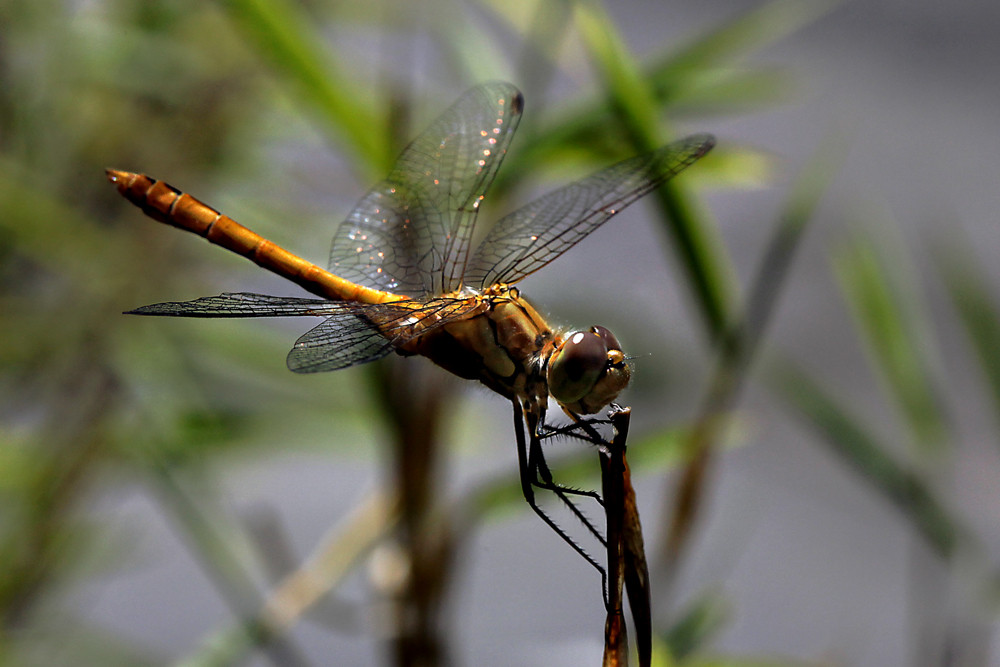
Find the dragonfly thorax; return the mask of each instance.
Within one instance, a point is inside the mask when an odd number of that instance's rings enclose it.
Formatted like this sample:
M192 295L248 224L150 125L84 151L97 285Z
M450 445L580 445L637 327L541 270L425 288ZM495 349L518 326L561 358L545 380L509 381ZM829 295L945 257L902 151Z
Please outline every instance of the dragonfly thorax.
M577 414L592 414L611 403L628 384L630 377L630 369L616 337L606 327L594 326L586 331L576 331L569 334L556 347L549 359L547 370L548 391L563 407Z
M553 331L534 307L513 286L497 284L486 288L479 296L467 297L468 307L458 308L467 315L418 336L400 350L403 354L420 354L460 377L478 380L501 395L532 405L543 405L550 396L567 410L576 414L593 414L610 404L629 383L630 371L617 338L604 327L597 326L563 335Z

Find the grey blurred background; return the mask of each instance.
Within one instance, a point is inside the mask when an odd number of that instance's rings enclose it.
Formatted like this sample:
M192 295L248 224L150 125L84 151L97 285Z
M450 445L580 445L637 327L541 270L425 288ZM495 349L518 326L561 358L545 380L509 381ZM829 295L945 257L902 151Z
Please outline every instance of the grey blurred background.
M11 664L228 664L227 647L250 664L281 664L291 654L314 664L393 664L386 591L400 574L399 553L386 540L361 550L334 592L289 632L290 654L246 652L232 636L236 609L257 607L238 584L244 564L262 592L321 548L327 535L351 541L350 523L391 477L390 432L366 368L306 378L285 371L284 353L309 322L140 320L117 315L141 304L235 291L298 293L218 248L146 220L103 183L102 166L140 170L175 184L299 254L323 264L334 227L381 171L352 159L352 131L331 131L320 95L310 97L261 35L254 11L311 19L315 46L337 65L370 108L413 98L403 142L470 85L485 78L507 78L526 89L526 114L507 167L558 114L602 93L601 75L570 24L558 59L536 71L519 63L522 25L537 27L534 4L421 3L348 7L318 3L132 3L5 3L0 9L2 228L3 407L4 635ZM966 316L949 279L966 267L988 292L980 330L988 343L998 272L1000 5L874 0L833 4L784 32L775 26L814 3L778 3L751 45L697 73L703 87L667 106L671 132L708 131L719 137L718 160L685 181L714 220L732 264L735 305L753 282L780 217L804 167L824 153L843 152L794 257L731 424L720 432L693 533L669 586L653 571L654 615L678 664L1000 665L995 568L1000 546L1000 449L988 359L969 341L977 318ZM609 326L635 357L633 447L681 432L697 418L717 358L682 270L651 205L643 201L520 287L559 326ZM453 664L582 665L600 661L604 617L597 574L520 504L511 500L462 531L447 573L441 622ZM455 500L516 471L508 404L493 394L441 378L433 368L419 374L448 400L438 497ZM879 364L894 353L864 339L864 312L844 293L867 259L888 276L922 365L914 380L927 383L929 427L913 430ZM690 3L632 0L605 7L626 51L649 63L765 5L717 0ZM900 490L867 467L867 453L836 444L787 394L798 391L772 372L788 363L811 375L918 485ZM655 557L686 461L680 450L634 471L647 545ZM507 208L611 158L553 154L502 200ZM928 537L917 506L927 489L945 510L944 543ZM746 72L748 89L710 86ZM403 371L429 364L407 359Z

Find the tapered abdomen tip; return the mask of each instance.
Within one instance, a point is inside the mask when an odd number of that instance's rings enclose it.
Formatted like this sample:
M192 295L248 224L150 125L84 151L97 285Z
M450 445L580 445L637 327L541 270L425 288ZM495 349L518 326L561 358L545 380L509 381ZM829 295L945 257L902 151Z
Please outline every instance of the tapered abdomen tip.
M106 169L106 175L109 181L110 182L117 185L124 183L126 184L134 174L130 172L120 170L110 169Z

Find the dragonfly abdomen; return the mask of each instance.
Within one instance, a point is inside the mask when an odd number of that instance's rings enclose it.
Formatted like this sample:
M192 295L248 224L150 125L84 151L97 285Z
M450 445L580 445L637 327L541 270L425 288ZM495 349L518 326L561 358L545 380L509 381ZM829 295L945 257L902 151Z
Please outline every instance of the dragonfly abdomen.
M251 260L260 266L294 282L313 294L329 299L355 301L366 303L383 303L400 300L406 297L359 285L335 275L316 265L293 254L191 196L166 183L142 174L109 169L106 174L122 195L153 219L194 233L213 243Z

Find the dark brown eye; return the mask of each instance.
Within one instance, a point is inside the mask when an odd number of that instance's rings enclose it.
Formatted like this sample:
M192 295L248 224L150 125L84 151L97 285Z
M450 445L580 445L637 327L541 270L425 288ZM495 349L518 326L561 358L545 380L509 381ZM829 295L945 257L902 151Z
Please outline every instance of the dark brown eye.
M565 403L573 403L586 395L599 380L605 369L608 359L608 348L604 337L594 330L585 332L578 331L571 334L553 354L549 363L548 375L549 391L558 401Z
M590 331L598 335L604 340L607 350L622 350L619 341L611 331L604 327L596 324L595 326L591 327Z

